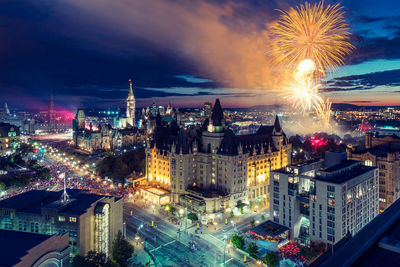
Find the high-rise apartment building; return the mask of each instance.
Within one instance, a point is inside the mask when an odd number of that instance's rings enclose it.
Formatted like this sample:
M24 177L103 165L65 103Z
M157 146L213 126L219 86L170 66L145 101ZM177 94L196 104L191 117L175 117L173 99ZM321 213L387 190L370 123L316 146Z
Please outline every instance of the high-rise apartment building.
M379 214L378 205L378 168L363 165L358 161L346 160L346 153L327 152L325 158L287 166L280 170L271 172L270 196L270 219L291 229L291 239L299 241L307 245L312 241L321 241L327 243L335 243L343 238L348 232L354 235Z

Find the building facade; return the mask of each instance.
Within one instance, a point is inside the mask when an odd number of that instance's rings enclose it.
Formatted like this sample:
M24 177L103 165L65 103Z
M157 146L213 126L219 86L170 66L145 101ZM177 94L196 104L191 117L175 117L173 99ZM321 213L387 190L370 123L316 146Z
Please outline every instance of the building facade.
M135 126L135 98L132 89L132 83L130 80L130 88L127 100L126 116L121 116L120 110L112 111L88 110L78 109L74 120L73 121L73 138L74 146L90 153L93 153L99 151L108 151L136 145L143 145L145 142L147 137L147 133L146 129L140 129Z
M362 165L359 161L346 160L346 153L327 152L325 158L285 167L278 171L272 171L270 187L271 194L270 203L270 217L273 221L289 228L291 232L291 239L309 245L311 241L330 243L336 243L349 233L354 235L359 231L379 214L378 193L379 188L378 177L378 168Z
M382 212L398 199L400 198L400 138L394 135L390 136L382 136L370 133L366 133L365 140L365 149L361 150L357 150L347 149L348 159L361 161L364 165L369 166L379 167L379 206L380 212Z
M19 146L20 138L20 132L19 127L12 125L8 123L0 123L0 155L3 155L10 152L14 149Z
M122 219L123 200L118 198L91 194L86 191L80 190L68 190L69 200L64 201L61 199L62 191L57 192L34 190L0 201L0 229L34 233L39 234L51 235L68 233L69 237L70 253L72 255L80 254L85 255L92 250L105 253L108 255L111 251L111 245L119 230L122 232Z
M201 213L212 213L229 211L246 204L267 203L268 193L269 171L283 167L290 163L291 146L281 127L277 117L273 126L261 126L257 133L250 135L235 135L226 124L221 104L217 99L210 115L200 127L181 128L174 122L167 126L159 119L154 130L152 140L146 148L146 176L151 186L162 188L169 191L171 195L171 201L188 207Z

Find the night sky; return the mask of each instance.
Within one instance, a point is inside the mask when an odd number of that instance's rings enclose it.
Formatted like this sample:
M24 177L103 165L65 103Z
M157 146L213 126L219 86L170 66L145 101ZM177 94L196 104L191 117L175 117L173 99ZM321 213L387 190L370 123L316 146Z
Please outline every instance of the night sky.
M72 111L79 107L104 107L123 106L128 92L128 79L132 78L138 107L154 102L161 104L171 102L175 106L198 106L202 103L220 97L224 106L240 107L264 104L280 104L285 102L274 91L274 76L269 74L268 66L263 60L263 56L268 50L267 26L279 16L277 9L287 10L301 1L257 0L236 1L198 0L1 0L0 5L0 103L7 102L11 108L27 108L34 109L47 107L52 92L57 106ZM352 42L357 48L346 60L346 66L340 67L336 72L328 74L324 95L333 101L363 105L400 105L400 5L397 0L343 0L342 4L347 15L347 22L351 25Z

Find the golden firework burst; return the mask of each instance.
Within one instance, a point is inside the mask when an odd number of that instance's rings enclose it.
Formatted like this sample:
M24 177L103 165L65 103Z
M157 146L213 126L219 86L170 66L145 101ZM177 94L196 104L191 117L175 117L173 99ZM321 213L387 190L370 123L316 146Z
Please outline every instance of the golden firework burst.
M325 76L325 69L332 69L343 64L345 56L351 52L354 47L349 41L350 38L349 27L345 22L342 7L338 4L324 6L323 2L312 4L307 2L303 5L300 5L287 11L281 11L280 19L272 25L272 32L274 41L272 50L278 64L282 64L290 68L297 68L300 62L306 59L310 59L315 62L318 76Z

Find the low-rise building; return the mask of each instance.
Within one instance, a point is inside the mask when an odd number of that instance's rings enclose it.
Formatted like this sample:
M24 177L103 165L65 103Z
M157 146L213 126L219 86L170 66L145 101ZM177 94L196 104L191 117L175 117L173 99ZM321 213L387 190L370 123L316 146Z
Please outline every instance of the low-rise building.
M272 171L270 187L271 194L270 203L270 214L273 221L291 229L291 238L307 245L312 241L335 243L344 237L348 232L353 235L359 231L379 214L378 205L378 168L362 165L361 162L346 159L346 153L327 152L325 158L288 166L278 171Z
M123 200L115 197L92 194L87 191L79 190L68 190L69 199L62 199L63 191L56 192L52 191L32 190L1 201L0 202L0 229L49 235L68 233L71 255L79 254L86 255L88 251L92 250L106 253L108 256L111 251L111 245L119 230L122 232L122 219Z
M29 266L36 267L59 266L69 266L70 256L69 241L68 234L56 235L46 235L14 231L0 230L0 248L1 254L0 261L0 266L6 267L10 266L19 267L24 267Z

